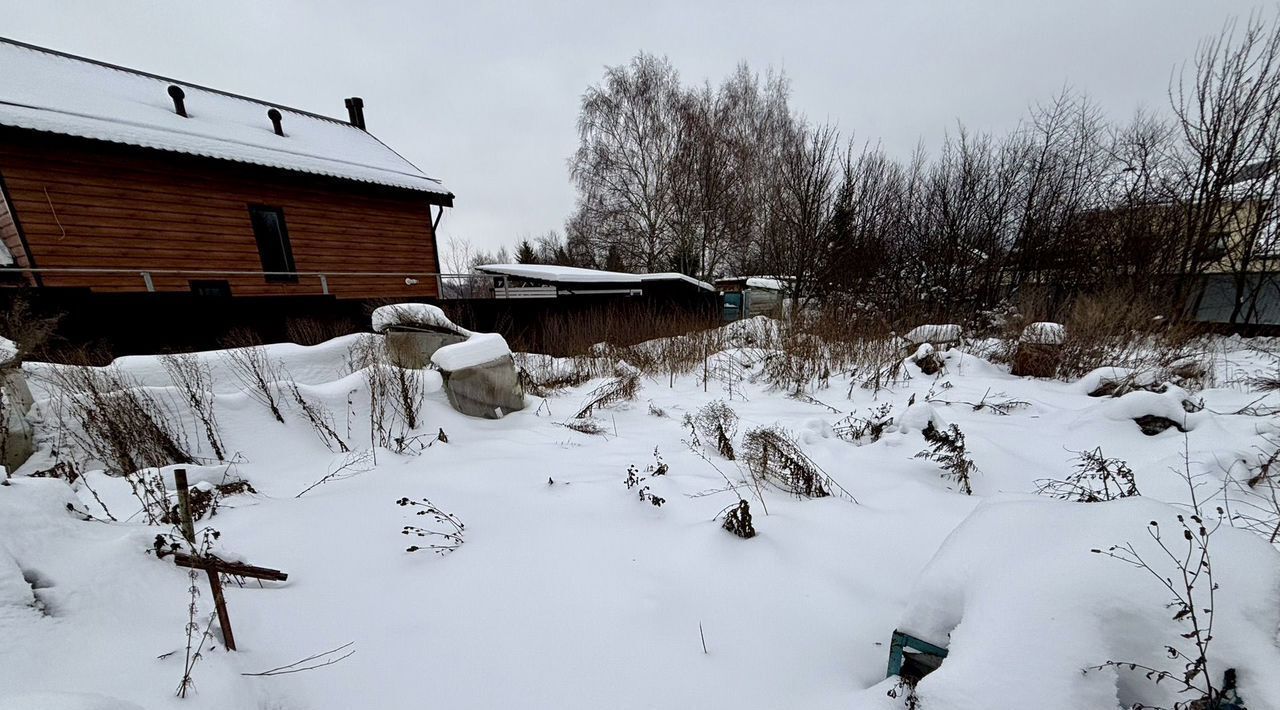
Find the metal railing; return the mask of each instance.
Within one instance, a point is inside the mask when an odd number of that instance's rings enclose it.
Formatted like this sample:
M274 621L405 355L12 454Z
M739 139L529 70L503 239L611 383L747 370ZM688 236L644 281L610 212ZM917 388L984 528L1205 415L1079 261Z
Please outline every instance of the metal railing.
M143 270L112 268L30 268L16 267L0 267L0 274L56 275L135 276L140 279L146 292L157 292L154 277L163 276L185 277L191 280L220 280L229 277L256 277L264 279L267 285L289 286L298 284L305 280L315 279L321 295L331 295L330 278L389 278L402 279L405 286L414 287L425 281L434 281L438 298L446 299L481 298L544 298L556 296L556 286L535 286L531 287L511 286L507 276L477 273L455 274L434 272L352 271L262 271L240 270L164 269ZM271 281L272 277L289 281Z

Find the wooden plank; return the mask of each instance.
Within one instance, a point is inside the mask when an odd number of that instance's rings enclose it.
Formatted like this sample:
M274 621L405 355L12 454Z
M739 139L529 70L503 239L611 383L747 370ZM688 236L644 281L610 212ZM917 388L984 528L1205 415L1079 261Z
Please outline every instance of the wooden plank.
M289 575L283 571L236 562L225 561L215 557L197 558L187 554L179 552L174 554L174 560L176 565L181 567L206 570L215 570L222 573L235 576L273 581L287 581Z
M237 648L224 596L219 572L212 569L206 569L207 576L223 636L224 645L227 650L236 652Z

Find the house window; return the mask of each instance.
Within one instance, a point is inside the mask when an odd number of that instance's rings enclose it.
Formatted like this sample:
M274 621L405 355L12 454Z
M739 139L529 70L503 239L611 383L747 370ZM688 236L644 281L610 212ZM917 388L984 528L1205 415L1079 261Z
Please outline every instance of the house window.
M266 282L297 282L296 269L288 235L284 214L282 208L259 205L250 205L249 210L252 224L264 272L269 272L265 277Z

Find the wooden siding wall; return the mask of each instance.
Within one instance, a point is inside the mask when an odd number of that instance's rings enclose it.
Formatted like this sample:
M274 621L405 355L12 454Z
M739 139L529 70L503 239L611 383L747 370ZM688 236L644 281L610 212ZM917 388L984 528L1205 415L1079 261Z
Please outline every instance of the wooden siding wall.
M262 271L248 209L249 203L282 207L298 272L365 272L430 273L438 271L428 196L417 193L220 161L24 131L0 130L0 170L36 263L41 268L121 268L136 273L115 275L43 274L46 287L88 287L101 292L145 291L140 271L181 270ZM233 295L296 295L321 293L320 280L302 275L296 284L269 283L261 276L152 275L157 291L190 291L190 279L228 280ZM423 278L409 286L403 275L386 277L329 276L329 292L340 298L376 298L437 297L435 279ZM15 256L23 252L16 230L0 228L0 235Z
M0 192L0 239L13 256L15 265L22 267L29 267L29 262L26 254L21 244L21 240L17 230L17 227L2 190ZM0 171L0 180L3 180L3 173Z

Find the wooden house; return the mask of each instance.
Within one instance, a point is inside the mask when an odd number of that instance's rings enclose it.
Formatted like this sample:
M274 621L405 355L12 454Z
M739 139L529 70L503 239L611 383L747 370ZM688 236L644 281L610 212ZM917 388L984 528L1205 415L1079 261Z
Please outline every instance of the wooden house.
M362 99L348 98L346 121L0 38L0 265L8 267L7 285L95 294L181 294L222 298L323 296L330 299L431 299L440 295L435 231L444 209L453 205L453 193L366 130Z

